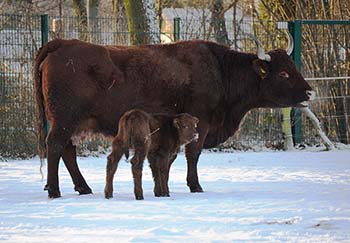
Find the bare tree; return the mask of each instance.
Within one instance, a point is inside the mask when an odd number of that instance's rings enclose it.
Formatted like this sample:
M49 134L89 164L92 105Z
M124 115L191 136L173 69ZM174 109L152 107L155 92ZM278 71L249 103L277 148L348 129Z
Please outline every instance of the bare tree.
M85 2L84 0L73 0L73 4L75 13L77 17L78 39L86 41L88 40L88 34L87 36L88 30L87 12Z
M99 0L87 0L87 15L88 25L90 33L90 42L99 43L101 38L99 29L99 25L98 20Z
M216 41L220 43L229 44L228 34L227 33L225 20L224 15L224 11L223 0L213 0L211 4L210 10L212 14L211 15L211 26L212 26L214 30L214 34Z
M115 17L115 21L113 23L114 39L114 43L117 44L125 44L125 45L129 43L128 27L126 14L126 10L124 5L123 0L112 0L113 10L113 16Z
M158 43L160 40L159 34L160 34L155 11L155 0L124 0L124 4L125 6L128 23L131 44L136 45L150 43Z

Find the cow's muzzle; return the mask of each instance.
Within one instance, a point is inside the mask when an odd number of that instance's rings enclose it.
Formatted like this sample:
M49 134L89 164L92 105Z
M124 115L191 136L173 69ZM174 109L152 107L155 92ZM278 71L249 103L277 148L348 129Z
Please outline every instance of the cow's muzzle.
M308 97L310 101L314 100L316 96L316 92L314 91L308 90L307 89L306 94Z

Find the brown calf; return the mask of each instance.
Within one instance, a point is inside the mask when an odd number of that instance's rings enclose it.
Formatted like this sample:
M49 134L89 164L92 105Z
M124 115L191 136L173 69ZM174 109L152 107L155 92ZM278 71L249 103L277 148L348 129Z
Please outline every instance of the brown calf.
M170 166L175 159L181 145L187 144L199 138L196 129L199 119L186 113L174 115L164 114L149 114L141 110L134 109L125 113L121 118L119 122L118 134L113 141L112 146L112 152L108 157L106 172L105 198L109 198L113 197L113 179L119 162L124 153L128 159L129 153L129 148L134 148L134 155L131 160L134 183L134 193L137 200L143 200L142 179L142 172L143 162L146 156L150 164L155 185L154 188L154 195L158 197L161 196L169 196L168 182Z

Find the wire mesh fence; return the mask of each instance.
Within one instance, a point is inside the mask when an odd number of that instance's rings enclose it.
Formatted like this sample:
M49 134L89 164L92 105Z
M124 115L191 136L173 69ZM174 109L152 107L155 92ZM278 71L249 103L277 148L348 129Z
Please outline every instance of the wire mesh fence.
M0 15L0 114L1 118L0 127L0 156L7 157L28 157L36 154L35 119L35 109L32 70L32 66L36 51L41 45L42 39L41 16ZM303 72L306 77L349 76L349 44L348 27L333 28L332 36L325 30L323 37L318 36L316 42L319 46L317 50L303 39ZM333 141L348 143L349 135L349 79L341 80L313 80L309 83L317 90L319 97L311 106L323 123L327 133ZM108 17L96 19L93 26L82 28L80 19L76 17L48 16L48 39L61 38L69 39L74 38L81 39L94 43L106 45L130 45L130 39L126 19ZM223 146L239 149L248 149L262 146L279 149L283 147L284 137L282 130L282 122L283 118L280 109L256 109L248 113L241 125L240 131ZM234 48L241 51L255 52L257 46L244 34L252 33L258 37L266 49L282 48L286 47L286 34L277 29L277 23L265 22L244 21L226 17L226 29L229 43ZM180 39L196 39L217 40L208 18L188 17L181 15L167 19L163 17L160 26L160 38L162 42L170 42ZM301 117L303 132L303 142L312 145L321 143L314 128L305 117ZM109 142L94 138L81 144L79 152L92 151L99 151L109 146ZM325 40L333 40L332 44L325 44ZM309 60L319 60L316 65ZM324 59L329 55L333 55L332 59ZM319 29L313 31L319 34ZM343 109L339 108L342 103ZM344 131L341 126L345 127Z
M347 144L349 144L350 134L350 126L349 122L350 116L350 21L304 21L302 25L302 72L317 93L317 99L311 103L311 108L316 112L324 127L325 131L331 140ZM312 135L313 130L311 125L307 121L304 125L304 140L312 144L315 139Z
M36 51L40 46L40 18L33 16L9 15L0 15L0 41L1 45L0 50L0 115L1 119L0 126L0 156L31 156L36 154L36 138L34 129L35 113L34 93L32 75L32 64L34 55Z

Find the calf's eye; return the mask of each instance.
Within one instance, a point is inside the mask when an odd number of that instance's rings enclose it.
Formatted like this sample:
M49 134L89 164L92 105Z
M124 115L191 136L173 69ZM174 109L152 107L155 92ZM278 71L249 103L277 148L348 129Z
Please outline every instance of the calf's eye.
M283 78L289 78L290 77L288 73L285 71L283 71L279 73L279 76Z

